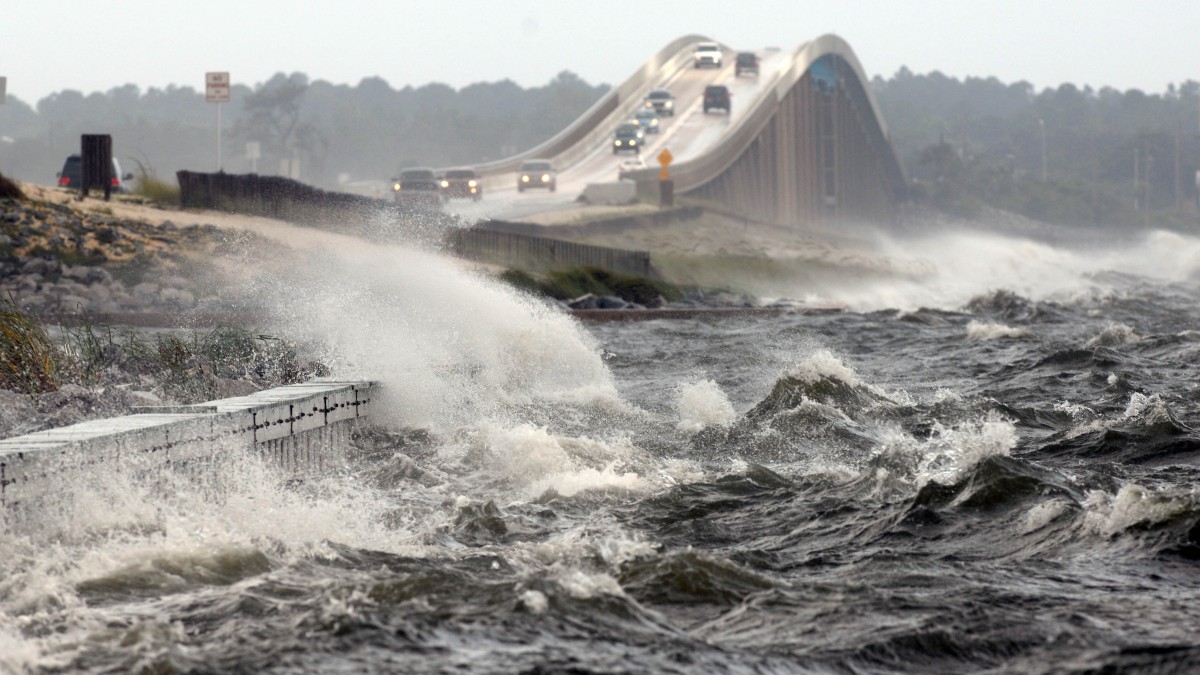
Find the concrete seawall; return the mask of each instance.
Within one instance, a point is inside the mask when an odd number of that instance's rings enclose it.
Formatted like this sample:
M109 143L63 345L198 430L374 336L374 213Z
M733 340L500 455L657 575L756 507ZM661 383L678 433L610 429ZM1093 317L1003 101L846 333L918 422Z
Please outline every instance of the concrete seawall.
M201 464L221 453L243 450L261 453L293 477L316 473L340 459L355 426L370 414L375 382L365 381L317 381L266 390L245 396L185 406L145 408L132 415L91 421L0 440L0 506L11 515L28 509L41 498L103 469L151 472L162 467Z

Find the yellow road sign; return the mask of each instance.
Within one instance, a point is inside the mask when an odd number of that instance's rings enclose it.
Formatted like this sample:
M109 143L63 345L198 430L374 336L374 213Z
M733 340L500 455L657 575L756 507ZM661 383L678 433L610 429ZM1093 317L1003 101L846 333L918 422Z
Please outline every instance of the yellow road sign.
M664 169L672 162L673 156L668 149L664 149L657 157L657 160Z

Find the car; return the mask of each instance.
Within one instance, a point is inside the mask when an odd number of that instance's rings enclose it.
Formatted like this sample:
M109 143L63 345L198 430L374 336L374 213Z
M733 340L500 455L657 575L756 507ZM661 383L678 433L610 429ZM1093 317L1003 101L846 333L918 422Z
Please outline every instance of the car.
M633 151L635 154L640 153L641 148L644 144L644 133L638 125L633 123L625 123L618 126L614 133L613 146L613 154L625 151Z
M624 174L630 172L639 171L647 168L645 162L639 157L628 157L621 160L618 164L618 179Z
M661 116L674 116L674 97L671 92L665 89L657 89L650 92L644 99L644 107L648 109L652 109Z
M642 108L635 113L634 120L647 134L655 134L660 133L661 129L660 119L657 112L651 108Z
M64 187L70 189L82 189L82 160L80 155L72 154L67 157L61 171L56 174L59 187ZM127 182L133 179L133 173L123 174L118 159L113 156L112 161L111 188L110 192L126 193L130 192Z
M723 85L710 85L705 88L703 96L703 112L707 114L710 110L717 109L721 110L728 114L731 112L731 96L728 88Z
M394 197L396 202L420 208L440 208L442 203L439 181L433 169L424 167L412 167L401 171L399 177L393 180Z
M452 169L445 172L440 181L441 191L445 199L460 198L469 198L477 201L481 200L483 194L481 181L473 169Z
M693 54L693 59L694 67L698 68L710 66L718 68L722 67L722 51L720 45L714 42L704 42L698 44L695 48Z
M739 52L735 58L735 76L739 76L744 73L748 73L757 76L759 73L759 58L754 52Z
M520 168L517 181L518 192L534 188L547 188L551 192L556 192L556 173L550 161L537 159L524 161Z

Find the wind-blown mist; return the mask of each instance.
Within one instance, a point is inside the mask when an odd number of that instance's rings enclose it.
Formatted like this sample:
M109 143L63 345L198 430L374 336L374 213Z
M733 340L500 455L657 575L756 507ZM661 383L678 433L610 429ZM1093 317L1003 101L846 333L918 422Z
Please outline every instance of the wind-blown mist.
M1056 245L1025 238L973 231L952 231L912 238L900 238L881 234L851 262L869 268L871 272L859 278L841 273L814 280L821 297L844 303L856 312L889 309L913 310L921 307L950 310L962 308L973 298L992 291L1007 290L1032 300L1064 300L1094 297L1114 290L1109 274L1127 274L1163 282L1179 282L1194 278L1200 269L1200 238L1169 231L1150 231L1141 236L1113 238L1100 229L1094 242ZM792 289L792 298L813 294L811 285ZM788 294L784 289L774 288L774 292Z

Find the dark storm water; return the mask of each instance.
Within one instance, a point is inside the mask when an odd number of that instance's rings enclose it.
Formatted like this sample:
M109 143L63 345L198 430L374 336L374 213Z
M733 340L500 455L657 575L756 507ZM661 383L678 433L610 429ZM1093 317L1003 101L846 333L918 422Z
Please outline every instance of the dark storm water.
M508 401L503 420L434 433L398 428L376 430L359 440L361 455L348 471L328 479L274 489L269 469L233 464L220 509L192 495L149 517L138 503L113 506L112 520L56 545L12 540L4 544L0 670L65 672L1186 672L1200 668L1200 532L1197 356L1200 352L1200 288L1194 279L1168 282L1103 271L1090 280L1099 291L1040 301L1007 291L982 291L957 307L734 319L587 325L620 392L619 401Z

